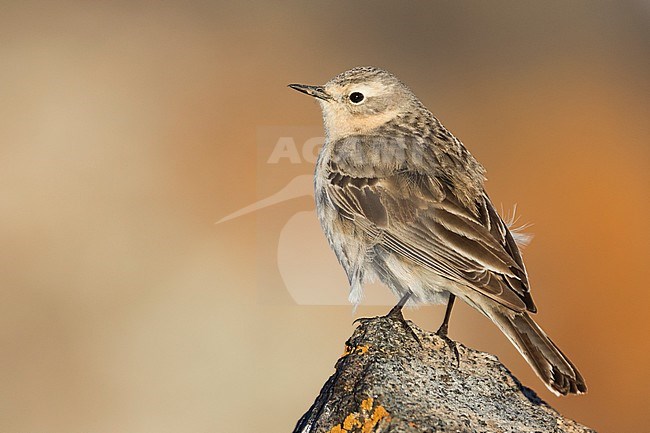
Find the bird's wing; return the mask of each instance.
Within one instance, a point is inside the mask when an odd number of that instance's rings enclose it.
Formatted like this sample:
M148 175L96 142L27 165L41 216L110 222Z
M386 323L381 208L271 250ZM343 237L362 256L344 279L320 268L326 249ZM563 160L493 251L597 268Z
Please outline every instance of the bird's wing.
M535 311L535 307L529 292L528 280L521 256L513 238L504 222L498 215L488 197L484 193L476 202L477 209L474 213L461 204L447 185L437 179L421 173L404 171L378 178L356 177L343 173L333 163L327 185L327 193L342 217L352 221L363 230L375 237L384 248L431 270L443 277L472 288L516 311Z

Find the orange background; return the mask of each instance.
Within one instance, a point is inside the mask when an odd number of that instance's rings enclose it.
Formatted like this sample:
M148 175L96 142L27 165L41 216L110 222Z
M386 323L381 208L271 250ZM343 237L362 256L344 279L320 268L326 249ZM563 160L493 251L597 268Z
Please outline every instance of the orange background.
M495 327L464 305L456 308L450 335L467 345L495 353L523 381L564 414L600 431L641 431L648 426L647 391L650 381L647 271L650 239L650 117L648 48L650 8L641 0L634 2L310 2L237 4L209 2L4 2L0 16L0 310L0 431L8 433L290 431L331 373L356 316L384 314L386 307L322 306L295 305L286 294L265 292L279 265L266 253L287 218L313 209L312 200L305 196L216 226L214 222L282 187L292 177L280 171L276 179L260 169L257 133L263 127L305 125L320 130L318 105L285 87L290 82L323 83L337 73L357 65L380 65L398 75L488 169L488 190L494 202L509 210L516 202L523 222L533 222L534 241L524 252L542 325L581 369L590 388L586 396L559 399L550 395ZM424 307L406 314L425 329L437 329L443 307ZM313 269L294 269L308 276Z

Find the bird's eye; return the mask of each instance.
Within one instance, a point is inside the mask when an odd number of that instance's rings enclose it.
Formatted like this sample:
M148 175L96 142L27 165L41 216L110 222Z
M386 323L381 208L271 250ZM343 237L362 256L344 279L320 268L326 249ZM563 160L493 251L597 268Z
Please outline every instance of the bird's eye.
M364 100L364 96L362 93L358 92L352 92L349 96L350 101L354 104L358 104L362 102Z

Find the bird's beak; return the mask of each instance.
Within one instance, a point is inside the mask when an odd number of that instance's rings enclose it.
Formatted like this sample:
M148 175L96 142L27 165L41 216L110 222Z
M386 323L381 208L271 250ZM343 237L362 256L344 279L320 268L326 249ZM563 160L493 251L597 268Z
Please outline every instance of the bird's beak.
M325 90L322 86L318 86L297 84L289 84L288 87L311 96L322 100L327 101L331 100L332 98Z

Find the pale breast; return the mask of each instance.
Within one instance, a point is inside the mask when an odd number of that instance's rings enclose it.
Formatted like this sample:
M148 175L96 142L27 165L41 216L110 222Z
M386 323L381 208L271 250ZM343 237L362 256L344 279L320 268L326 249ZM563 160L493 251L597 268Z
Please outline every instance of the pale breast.
M341 216L328 194L327 184L330 173L328 169L329 163L329 153L326 144L319 156L316 167L314 184L317 213L321 226L330 246L347 274L350 285L350 302L357 305L361 299L363 282L374 280L374 272L369 264L372 260L372 250L371 239L351 221Z

